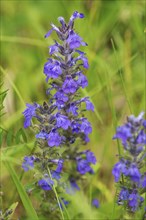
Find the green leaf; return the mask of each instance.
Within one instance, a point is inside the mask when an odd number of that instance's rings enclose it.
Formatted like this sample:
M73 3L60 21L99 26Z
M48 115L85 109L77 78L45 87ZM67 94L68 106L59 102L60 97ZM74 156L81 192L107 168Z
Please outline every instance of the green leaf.
M15 171L11 165L8 161L5 161L5 165L8 171L11 176L14 183L16 187L18 192L23 204L27 214L30 219L35 220L39 220L36 212L32 205L31 201L30 200L21 183L19 180L19 179Z
M9 90L6 90L0 93L0 104L2 104L7 94L7 91Z
M27 140L27 137L23 129L21 128L17 131L15 139L17 145L18 144L22 143L21 140L21 136L23 140L26 144Z
M11 128L7 133L6 140L7 146L11 146L13 143L13 132Z
M4 107L3 103L5 98L7 94L7 91L9 90L4 90L6 91L2 91L0 94L0 117L1 117L5 114L2 110L4 109ZM0 89L2 89L3 83L0 84Z

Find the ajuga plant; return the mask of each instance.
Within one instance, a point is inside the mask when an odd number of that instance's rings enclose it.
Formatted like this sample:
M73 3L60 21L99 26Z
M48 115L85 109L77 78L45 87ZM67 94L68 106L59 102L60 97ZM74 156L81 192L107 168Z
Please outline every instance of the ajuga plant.
M115 178L115 180L118 184L118 190L117 201L118 205L122 205L125 211L128 211L128 213L134 214L144 206L144 193L146 193L146 159L145 161L146 155L146 121L144 118L144 112L141 112L137 118L133 115L127 117L127 121L124 125L117 128L116 133L112 139L120 139L122 143L123 147L123 152L119 157L119 162L114 165L112 172Z
M46 93L48 97L46 101L41 105L37 103L30 104L26 104L27 108L23 113L25 118L24 127L26 128L31 126L35 132L37 147L34 154L32 155L25 156L21 167L26 171L34 169L36 179L34 185L34 186L42 191L42 207L51 218L51 216L55 218L57 214L57 210L62 209L62 204L68 205L69 201L65 200L61 193L62 189L69 193L79 190L83 177L86 173L93 174L92 164L96 164L96 159L93 152L89 150L81 150L81 146L90 141L88 136L92 131L92 126L84 114L86 110L94 111L94 107L88 97L81 97L80 88L84 89L89 84L83 71L89 67L87 59L84 52L78 49L81 46L88 46L74 30L74 21L78 18L84 18L84 15L75 11L67 24L62 16L57 19L62 24L58 27L51 23L52 28L45 36L45 38L49 37L53 31L57 33L58 40L55 40L53 45L49 46L49 52L50 56L44 66L44 72L48 86Z

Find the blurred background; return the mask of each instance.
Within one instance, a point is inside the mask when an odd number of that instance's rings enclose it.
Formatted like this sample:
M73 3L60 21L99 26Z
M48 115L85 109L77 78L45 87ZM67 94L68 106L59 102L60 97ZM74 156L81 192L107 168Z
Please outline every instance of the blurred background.
M23 117L22 112L25 108L25 103L29 103L36 102L41 104L45 100L47 100L46 91L47 85L43 71L43 66L49 56L47 47L53 43L53 39L57 39L55 33L45 40L44 36L50 28L50 23L58 24L57 18L62 15L68 21L71 15L75 10L85 14L85 18L76 20L75 23L75 29L88 45L88 46L81 49L86 53L89 60L90 68L85 73L88 79L89 83L88 87L82 91L83 95L89 96L95 107L95 113L87 113L87 116L92 124L93 128L93 133L89 136L91 140L87 147L91 149L96 155L98 162L97 172L93 182L94 186L100 191L104 191L100 196L101 202L105 200L109 202L113 199L115 191L113 180L111 173L112 167L117 159L117 143L112 140L116 127L125 121L127 115L132 114L138 115L143 110L145 110L145 94L144 90L145 86L145 35L144 31L145 19L145 0L127 0L123 1L117 0L98 0L94 1L90 0L77 1L51 0L45 1L41 0L21 1L1 1L1 79L4 83L2 90L8 90L4 103L4 110L5 114L2 118L1 125L3 131L2 137L11 136L11 141L2 141L4 153L16 162L20 176L22 171L19 167L24 156L30 152L31 144L34 140L33 132L29 129L24 131L27 139L28 145L24 144L18 148L14 140L13 136L21 128L23 128ZM6 196L6 189L11 188L12 182L7 171L3 167L2 183L3 181L3 199L5 208L11 203L14 197L15 190Z

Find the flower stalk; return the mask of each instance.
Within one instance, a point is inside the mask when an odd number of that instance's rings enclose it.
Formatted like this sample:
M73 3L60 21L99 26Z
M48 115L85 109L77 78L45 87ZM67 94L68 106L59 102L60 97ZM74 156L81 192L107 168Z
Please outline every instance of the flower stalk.
M38 171L38 179L36 183L37 187L39 187L44 191L46 202L49 196L51 199L51 192L53 187L56 196L58 194L61 188L69 192L80 189L77 183L81 181L83 175L87 173L94 173L91 165L96 163L96 159L93 153L89 150L80 151L80 145L86 145L89 141L89 135L92 131L92 126L84 114L86 105L86 110L94 111L94 105L90 102L89 97L80 98L80 88L85 88L88 84L87 78L84 74L84 70L89 68L88 60L83 51L79 50L79 46L88 46L74 30L74 22L77 18L81 19L85 17L82 13L74 12L67 24L62 16L58 18L59 23L62 25L58 27L51 23L52 27L45 36L45 38L49 37L53 31L57 33L58 41L55 40L53 45L49 46L49 52L50 56L44 66L44 73L46 77L46 81L48 84L48 88L46 92L48 96L48 100L41 105L36 103L30 104L26 104L27 108L23 113L25 117L24 126L26 128L32 126L32 119L35 118L37 122L35 123L36 132L35 136L37 141L38 148L34 155L25 156L23 161L22 168L27 171L35 167ZM67 182L63 181L63 177L66 172L68 176ZM56 197L57 201L55 202L59 202L58 196ZM64 204L68 204L63 198ZM51 202L54 203L54 197ZM57 184L57 188L53 185Z

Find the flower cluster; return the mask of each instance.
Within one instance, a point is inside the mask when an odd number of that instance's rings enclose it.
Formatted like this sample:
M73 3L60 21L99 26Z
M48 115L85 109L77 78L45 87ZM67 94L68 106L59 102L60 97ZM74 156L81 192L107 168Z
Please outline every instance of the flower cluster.
M87 78L84 74L84 69L88 69L89 65L85 53L79 50L79 46L88 46L74 30L74 19L85 17L82 13L74 12L67 24L62 16L58 18L58 19L61 24L60 28L51 23L52 28L45 36L46 38L50 36L54 30L60 40L54 42L54 44L49 47L49 51L50 57L44 65L44 72L48 85L47 94L49 97L48 101L40 105L36 103L32 104L27 104L27 108L23 113L25 117L24 126L26 128L32 126L32 118L36 118L37 122L37 131L35 136L40 150L34 155L25 157L22 166L25 171L32 169L36 166L39 171L39 175L38 184L43 190L47 191L51 190L54 183L54 179L58 181L58 184L64 170L68 170L64 163L73 163L72 167L76 169L70 174L69 172L69 179L70 183L74 188L79 189L75 181L77 179L81 178L81 176L87 173L94 173L91 164L96 164L96 159L93 153L88 150L81 152L79 150L79 145L83 145L89 142L89 135L92 131L92 127L89 121L84 115L85 109L87 110L94 111L94 107L88 97L80 98L80 88L85 88L88 84ZM49 168L50 174L47 173Z
M141 195L146 191L146 172L144 172L145 162L144 158L146 157L146 121L143 116L144 116L144 112L141 112L138 117L136 117L132 115L128 117L127 118L127 123L126 123L122 126L118 127L116 133L113 138L114 139L120 139L122 143L124 150L124 151L123 155L119 155L119 162L114 165L112 172L115 178L115 182L119 182L120 191L118 197L118 204L121 205L125 205L125 206L129 211L134 212L138 210L142 205L144 199Z

